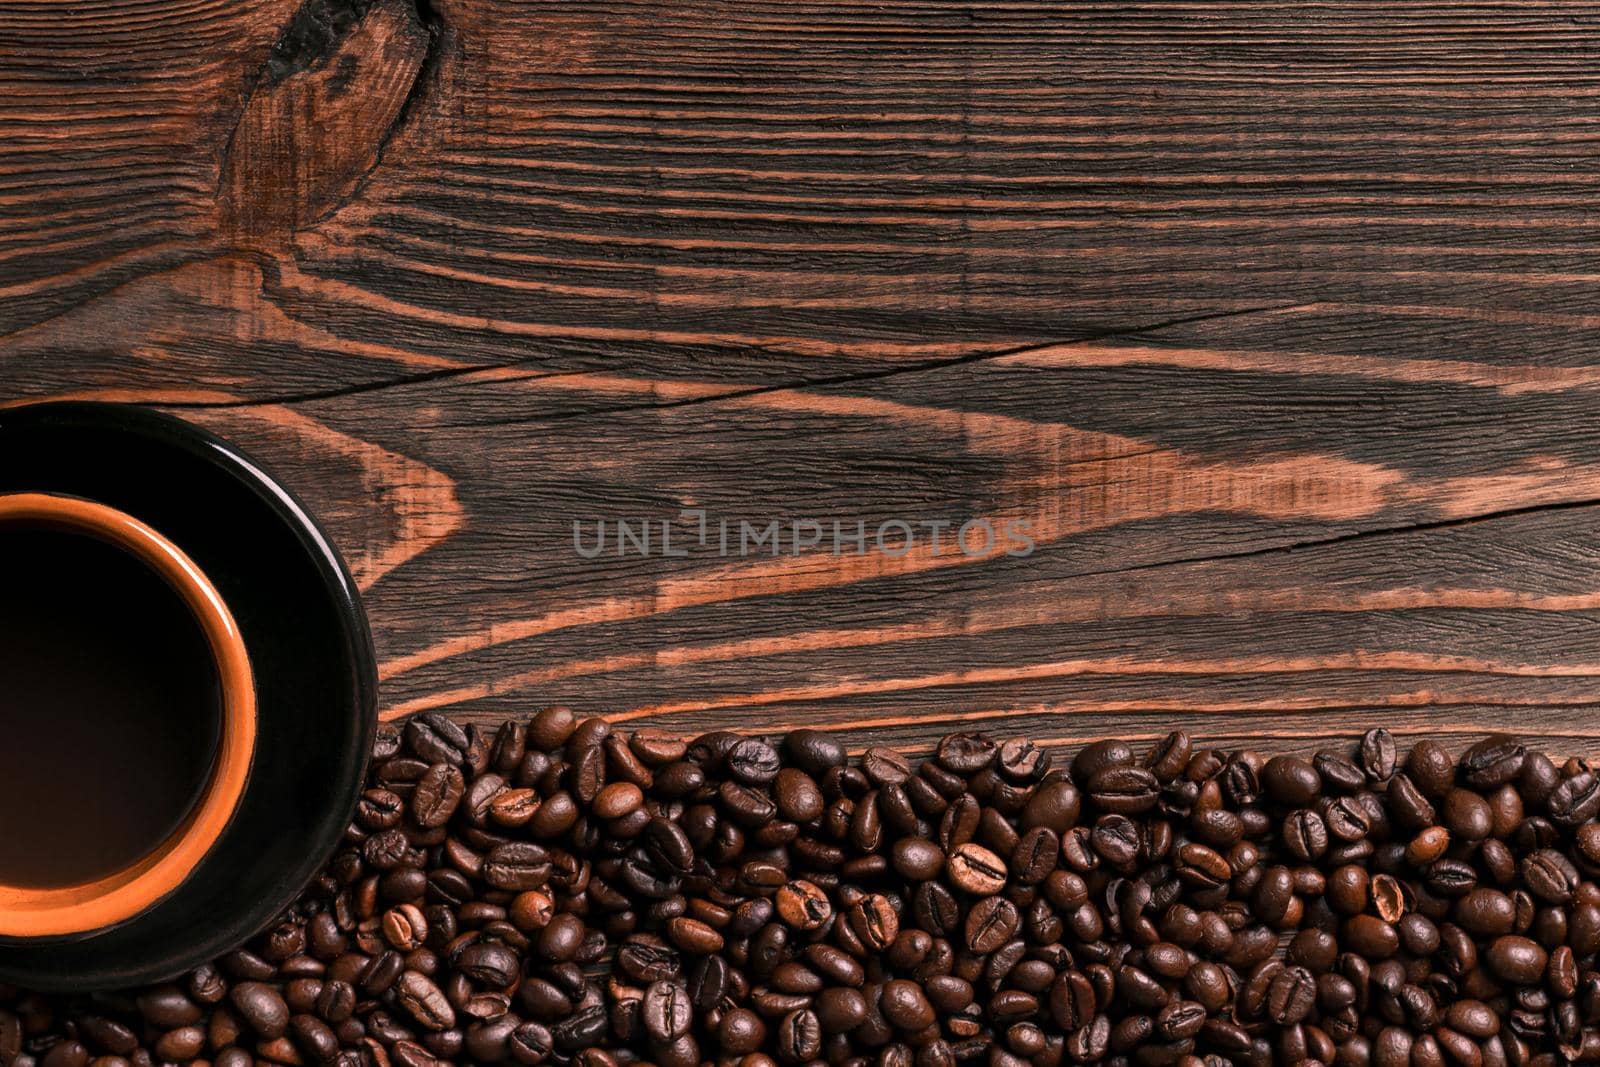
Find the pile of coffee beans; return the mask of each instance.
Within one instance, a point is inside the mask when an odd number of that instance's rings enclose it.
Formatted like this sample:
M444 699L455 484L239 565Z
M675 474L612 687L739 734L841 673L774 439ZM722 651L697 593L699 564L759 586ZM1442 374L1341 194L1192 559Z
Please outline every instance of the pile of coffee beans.
M1431 739L1402 752L1384 729L1312 758L1201 748L1179 731L1145 750L1107 739L1072 754L970 732L950 735L919 763L883 747L850 759L837 738L809 729L771 738L717 732L691 740L621 729L556 708L488 730L426 715L384 732L347 843L289 913L248 946L161 987L56 998L0 989L0 1063L10 1067L148 1067L153 1063L421 1066L437 1063L907 1067L1220 1064L1537 1065L1600 1060L1600 774L1582 759L1557 762L1508 735L1490 736L1455 759Z

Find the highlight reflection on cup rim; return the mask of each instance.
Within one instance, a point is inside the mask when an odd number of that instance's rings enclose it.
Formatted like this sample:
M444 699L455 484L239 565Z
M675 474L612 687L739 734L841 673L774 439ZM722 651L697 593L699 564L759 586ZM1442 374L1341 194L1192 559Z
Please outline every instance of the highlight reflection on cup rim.
M132 863L92 881L60 887L29 887L0 884L0 937L37 938L87 934L118 925L139 915L178 888L212 848L231 820L245 791L254 750L257 726L255 687L247 651L235 618L210 580L186 553L148 525L119 509L77 497L45 493L0 493L0 525L22 523L95 537L125 550L158 574L185 602L205 636L216 667L221 691L221 730L216 757L207 784L184 822L159 845Z

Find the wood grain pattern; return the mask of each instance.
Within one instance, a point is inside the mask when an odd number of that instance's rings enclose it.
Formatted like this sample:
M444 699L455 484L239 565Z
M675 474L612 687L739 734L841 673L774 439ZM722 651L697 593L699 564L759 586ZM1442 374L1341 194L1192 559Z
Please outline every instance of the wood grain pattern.
M378 638L386 715L440 708L470 718L556 701L678 731L822 723L915 750L959 721L1067 744L1102 734L1144 739L1181 724L1209 738L1305 748L1372 723L1457 738L1508 725L1591 755L1600 681L1600 315L1595 309L1600 13L1568 4L1104 4L717 0L280 0L83 4L0 2L0 401L76 396L142 400L182 413L255 449L327 519L366 590ZM578 555L572 524L651 519L693 539L687 508L734 521L1025 523L1037 547L1026 557L918 545L906 554Z

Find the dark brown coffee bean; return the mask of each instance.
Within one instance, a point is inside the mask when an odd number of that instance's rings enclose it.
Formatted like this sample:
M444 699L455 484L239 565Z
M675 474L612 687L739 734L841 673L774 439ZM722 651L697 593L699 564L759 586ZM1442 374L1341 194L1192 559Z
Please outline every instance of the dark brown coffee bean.
M1320 776L1311 762L1295 756L1277 756L1267 761L1260 775L1260 783L1269 798L1280 804L1293 807L1302 807L1310 805L1321 795L1322 781Z
M290 1014L287 1004L276 989L263 983L251 981L236 985L230 995L230 1001L242 1020L263 1040L271 1040L283 1036L287 1031Z
M1444 1013L1444 1020L1447 1025L1459 1032L1480 1040L1488 1038L1500 1031L1500 1017L1487 1005L1482 1001L1467 999L1452 1004Z
M652 1040L664 1043L672 1042L688 1033L693 1020L694 1007L688 992L680 983L664 980L652 983L645 992L641 1008L641 1020L647 1033Z
M337 1060L340 1050L340 1044L335 1032L320 1019L310 1014L300 1014L292 1017L290 1023L290 1034L295 1045L309 1062L321 1064L332 1064ZM199 1051L198 1039L195 1052Z
M1316 992L1315 981L1309 972L1300 967L1286 967L1276 973L1269 984L1266 992L1265 1011L1268 1018L1278 1025L1294 1025L1309 1015L1314 1005Z
M875 746L866 750L861 758L860 765L869 780L878 786L903 783L911 776L913 769L909 761L897 751L879 746Z
M1356 842L1367 836L1371 828L1372 820L1365 807L1357 798L1339 797L1326 804L1322 812L1322 817L1331 838L1343 842Z
M156 1040L151 1050L158 1059L164 1062L185 1062L196 1058L204 1048L205 1031L196 1025L169 1031ZM78 1067L86 1067L89 1061L88 1052L80 1046L72 1047L76 1043L66 1043L51 1050L42 1063L63 1066L74 1064Z
M1002 774L1008 778L1020 782L1031 782L1037 780L1050 769L1052 759L1049 753L1025 738L1009 738L1001 744L997 759L997 765Z
M811 775L820 775L845 763L846 755L843 745L832 735L822 731L807 729L799 729L790 732L784 739L784 750L799 770Z
M747 785L763 785L774 780L781 768L777 751L763 740L756 738L744 738L732 746L727 755L727 766L730 773L741 782Z
M0 1053L27 1067L155 1067L155 1055L244 1067L250 1062L382 1067L458 1062L684 1067L727 1058L729 1066L1046 1067L1101 1061L1120 1067L1209 1067L1213 1062L1544 1066L1559 1059L1600 1059L1600 980L1591 971L1600 943L1600 780L1585 760L1554 761L1503 735L1477 743L1457 762L1429 738L1403 759L1386 730L1368 731L1349 757L1330 747L1312 758L1202 749L1177 734L1138 759L1125 741L1090 744L1065 768L1027 739L955 735L922 764L880 747L852 763L836 739L806 730L771 739L717 731L692 740L636 734L552 708L529 724L463 728L436 714L387 730L345 845L297 906L251 944L175 983L123 996L51 1000L0 987Z
M1154 745L1144 761L1144 765L1164 784L1178 777L1188 765L1193 749L1192 740L1188 734L1180 730L1168 734L1166 738Z
M894 1026L904 1031L917 1032L933 1024L936 1017L934 1010L920 986L913 982L897 979L885 983L882 992L880 1009L885 1019Z
M992 739L980 733L958 732L946 736L938 744L935 757L942 767L961 775L971 775L989 766L998 754L998 747Z
M484 859L480 875L489 885L497 889L512 892L540 889L549 883L553 870L548 853L542 846L527 842L508 842L495 846Z
M891 866L901 877L914 882L926 881L937 876L944 868L945 856L942 850L930 840L919 836L897 840L891 849ZM1055 848L1059 850L1058 840Z
M1020 823L1025 830L1044 826L1060 835L1076 826L1081 810L1081 797L1076 786L1065 780L1044 782L1033 791L1021 814Z
M1548 802L1548 808L1551 820L1562 826L1576 826L1587 822L1600 813L1600 775L1587 770L1561 782L1552 793Z
M1460 759L1460 772L1467 785L1479 790L1493 789L1514 780L1520 773L1527 754L1526 748L1517 738L1497 733L1470 747Z
M1486 888L1477 888L1464 895L1455 905L1454 912L1457 923L1467 931L1482 936L1495 936L1510 933L1517 917L1515 903L1508 895L1497 890Z
M1038 885L1055 870L1060 856L1060 838L1054 831L1045 826L1035 826L1022 834L1012 852L1010 865L1013 878L1021 885Z
M1386 959L1399 950L1399 936L1394 927L1376 916L1362 914L1353 916L1344 922L1344 938L1353 950L1370 959L1377 960Z
M816 1013L808 1008L801 1008L789 1012L780 1020L776 1036L778 1058L791 1063L804 1063L815 1059L822 1050L823 1030Z
M526 826L529 836L542 841L558 838L572 828L579 816L579 808L572 794L561 790L545 797Z
M417 757L428 763L446 762L458 766L463 763L466 740L464 732L446 718L429 714L413 718L406 723L403 735L406 748Z
M766 1024L758 1014L746 1008L736 1008L723 1014L718 1023L717 1038L723 1052L729 1055L740 1056L747 1055L759 1049L765 1040L767 1032Z
M807 823L819 818L824 811L825 800L821 791L814 780L806 773L796 768L781 768L775 777L773 793L778 813L782 818L798 823Z
M1523 883L1533 895L1545 902L1556 904L1570 903L1582 880L1575 865L1556 849L1539 849L1527 856L1521 861L1520 872Z
M592 806L595 815L604 819L620 819L642 808L645 799L643 791L634 783L623 781L609 784L600 789L594 799Z
M1489 946L1484 958L1491 969L1503 980L1522 985L1532 985L1542 980L1548 959L1547 951L1536 942L1524 937L1509 935L1497 937Z
M777 813L776 805L764 791L732 781L723 783L718 794L722 808L734 822L747 828L757 828L773 820Z
M427 977L416 971L404 971L396 982L397 1004L425 1030L440 1031L455 1025L455 1013L449 1001L441 990Z
M1104 768L1087 780L1090 800L1103 811L1118 814L1136 814L1154 807L1160 795L1160 783L1148 769L1132 765L1117 765Z
M1441 812L1442 820L1454 839L1473 842L1480 841L1489 836L1492 828L1492 813L1488 803L1482 796L1466 789L1455 788L1446 795Z
M465 792L465 783L460 767L446 762L432 764L417 784L411 799L413 817L419 826L425 828L442 827L448 823L460 804Z
M1437 824L1434 806L1407 774L1397 774L1391 779L1387 793L1388 808L1395 821L1402 827L1414 830L1420 830Z
M1303 862L1317 861L1326 853L1329 843L1328 829L1323 817L1308 809L1297 809L1285 817L1282 827L1282 837L1285 847L1291 855Z
M684 951L701 955L707 955L718 951L723 947L724 939L714 928L701 921L685 917L678 917L668 921L666 929L669 940Z
M1019 912L1011 901L1002 897L988 897L978 901L968 912L965 929L967 950L979 955L987 955L995 951L1008 942L1016 935L1021 921Z

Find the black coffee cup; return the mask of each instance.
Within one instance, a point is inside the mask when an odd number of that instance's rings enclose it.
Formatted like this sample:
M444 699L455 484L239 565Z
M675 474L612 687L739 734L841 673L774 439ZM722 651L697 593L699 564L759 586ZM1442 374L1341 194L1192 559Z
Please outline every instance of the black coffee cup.
M0 609L0 981L42 990L99 988L155 982L221 954L271 923L341 840L358 796L376 722L376 675L370 635L355 585L327 536L293 495L239 449L177 418L125 405L54 403L0 410L0 584L9 592Z

